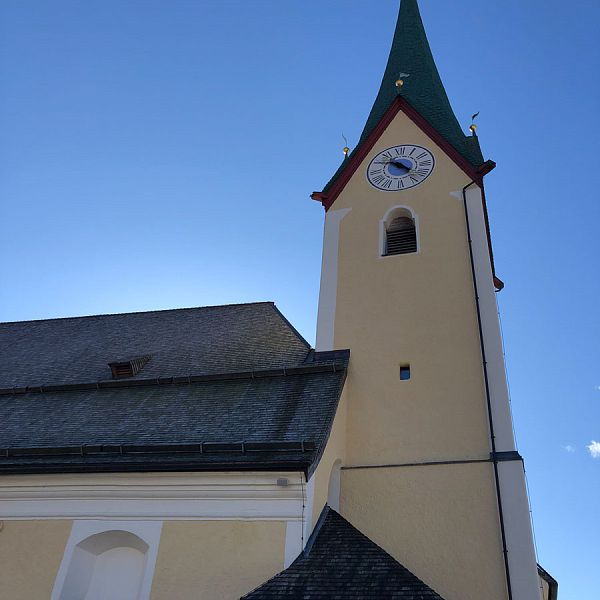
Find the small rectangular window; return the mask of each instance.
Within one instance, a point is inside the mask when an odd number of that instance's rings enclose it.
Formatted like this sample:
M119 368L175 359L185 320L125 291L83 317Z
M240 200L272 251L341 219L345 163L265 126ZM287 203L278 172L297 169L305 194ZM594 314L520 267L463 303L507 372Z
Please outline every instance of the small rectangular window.
M400 366L400 380L409 380L411 376L410 369L410 365L406 364Z

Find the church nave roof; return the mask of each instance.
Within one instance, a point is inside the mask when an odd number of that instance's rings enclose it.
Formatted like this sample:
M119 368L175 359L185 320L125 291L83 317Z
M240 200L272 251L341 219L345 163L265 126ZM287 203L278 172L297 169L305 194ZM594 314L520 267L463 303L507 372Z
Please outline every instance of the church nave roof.
M6 350L0 377L0 418L3 424L0 454L0 473L88 471L205 470L299 470L310 474L317 464L327 440L345 378L350 351L315 353L272 303L250 304L0 324L0 345ZM136 366L128 377L110 370L109 363L128 364L126 358Z

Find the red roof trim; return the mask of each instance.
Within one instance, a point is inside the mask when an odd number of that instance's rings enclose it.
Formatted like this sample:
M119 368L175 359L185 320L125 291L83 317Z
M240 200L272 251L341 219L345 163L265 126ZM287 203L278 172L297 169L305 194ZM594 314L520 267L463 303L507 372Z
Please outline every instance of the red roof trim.
M360 165L396 115L402 111L427 135L476 183L480 184L482 179L482 173L478 172L443 136L402 97L398 96L390 106L373 130L351 156L346 166L327 194L320 192L313 192L310 197L322 203L326 211L330 208Z

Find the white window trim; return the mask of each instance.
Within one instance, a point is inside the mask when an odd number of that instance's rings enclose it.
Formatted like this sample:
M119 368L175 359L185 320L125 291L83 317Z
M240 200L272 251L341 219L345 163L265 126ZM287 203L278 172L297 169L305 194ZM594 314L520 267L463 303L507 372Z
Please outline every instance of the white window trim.
M394 205L388 209L380 221L379 228L379 247L378 258L383 259L392 257L403 256L395 254L391 255L385 255L386 243L386 236L387 226L391 220L391 215L400 210L405 210L409 212L414 222L416 235L417 247L416 252L409 253L412 255L420 253L421 249L420 232L419 220L418 216L410 206L406 205Z
M81 520L73 523L71 532L55 582L50 600L61 600L61 596L70 564L77 545L91 536L113 530L127 531L143 540L148 546L143 577L138 600L147 600L150 594L159 545L162 526L162 521L129 521Z

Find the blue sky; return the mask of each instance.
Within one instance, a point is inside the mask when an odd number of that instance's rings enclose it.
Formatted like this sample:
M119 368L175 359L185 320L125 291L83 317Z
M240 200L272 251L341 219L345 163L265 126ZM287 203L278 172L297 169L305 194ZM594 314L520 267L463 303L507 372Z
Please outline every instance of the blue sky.
M0 116L1 268L0 319L14 320L272 299L309 340L314 341L323 213L308 194L321 188L341 160L342 132L355 144L377 91L395 24L398 0L208 1L160 0L4 0L0 5ZM451 1L421 0L421 9L436 60L459 120L467 127L470 114L480 110L479 132L485 155L499 164L486 181L497 270L507 287L499 296L517 436L527 466L540 562L560 581L560 600L590 597L596 588L600 460L585 447L600 439L600 386L598 244L600 170L597 161L600 54L597 37L600 3L584 0L569 5L555 0Z

